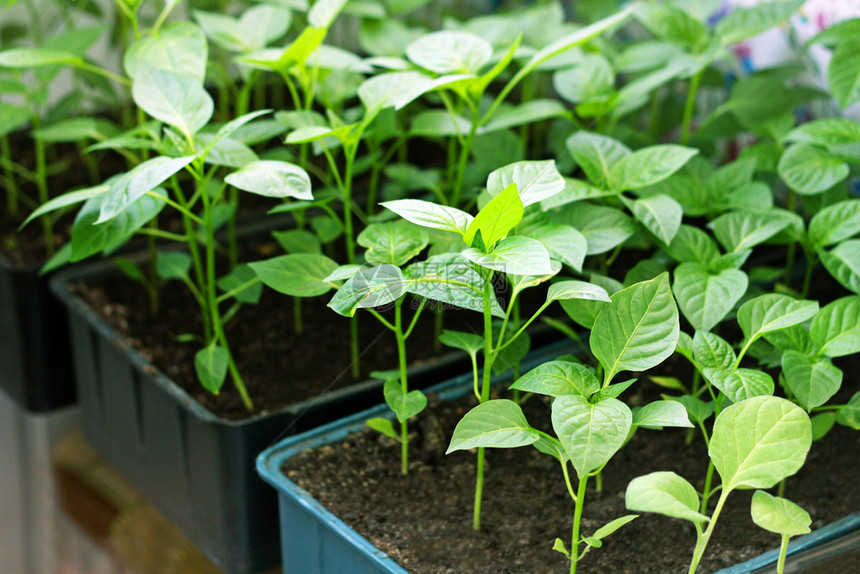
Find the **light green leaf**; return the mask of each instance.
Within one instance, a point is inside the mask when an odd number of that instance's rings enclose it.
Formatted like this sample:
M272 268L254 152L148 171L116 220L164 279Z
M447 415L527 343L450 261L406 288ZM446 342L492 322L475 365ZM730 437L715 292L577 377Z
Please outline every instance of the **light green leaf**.
M279 256L271 259L249 263L249 267L253 270L264 284L281 293L297 297L310 297L322 295L334 287L333 283L325 279L339 267L334 261L323 255L315 254L298 253Z
M764 32L786 20L801 7L804 0L790 0L786 1L779 0L746 7L736 8L718 22L714 32L723 45L733 44Z
M156 33L145 35L130 46L123 59L123 66L127 75L134 79L141 69L147 67L160 69L182 76L189 76L201 84L205 79L208 50L205 36L199 26L189 21L178 21L164 26Z
M550 274L535 276L528 276L508 275L507 279L511 289L511 297L517 297L523 290L536 286L549 280L561 270L561 264L555 261L551 261L552 265L552 271Z
M602 307L606 305L606 302L578 299L570 299L559 302L567 315L578 324L589 330L593 328L594 323ZM595 274L591 274L589 278L590 282L602 287L610 296L623 288L621 283L611 278Z
M638 226L632 219L619 209L604 206L588 204L571 204L552 214L551 218L553 222L572 226L580 231L587 241L587 255L594 255L607 252L624 242L637 231Z
M560 538L556 538L552 548L555 551L560 553L569 558L570 558L570 552L566 549L565 544Z
M836 412L825 412L814 415L811 418L813 442L819 440L828 434L833 427L836 421Z
M848 41L839 43L829 64L827 77L830 90L843 109L860 100L860 42L856 37Z
M585 479L589 474L602 466L623 446L632 425L632 414L628 406L616 399L607 399L593 404L583 397L573 393L556 397L552 405L552 424L556 434L565 449L580 480Z
M605 381L610 381L615 374L623 370L644 371L659 364L673 353L679 336L679 323L678 310L670 290L668 273L664 273L651 280L635 284L612 295L612 304L603 306L594 323L590 338L591 351L605 369Z
M735 211L724 214L712 221L711 226L718 241L728 251L737 253L751 248L769 239L787 227L792 223L792 218L781 212L754 212L746 211Z
M816 249L846 240L860 233L860 199L848 199L826 207L814 215L809 224L808 235L810 241Z
M232 293L232 297L238 302L250 304L257 304L262 296L263 289L263 285L255 271L245 264L240 264L233 268L230 273L222 277L217 281L217 285L220 290L225 293Z
M0 52L0 68L4 67L18 69L26 69L45 66L64 65L78 65L82 63L82 59L78 56L72 53L58 50L51 50L35 48L12 48Z
M860 391L857 391L851 398L845 407L839 409L836 418L836 422L845 426L847 426L856 430L860 430Z
M519 378L510 388L511 389L557 397L568 394L574 394L587 398L599 390L600 384L593 371L584 365L567 361L556 360L543 363Z
M30 118L30 113L28 109L22 106L16 106L0 102L0 137L4 137L27 123Z
M737 357L731 345L718 335L710 332L696 331L692 340L692 350L694 360L704 367L708 367L730 369L734 364Z
M613 91L615 80L615 75L611 65L604 56L597 54L588 54L578 64L572 67L558 71L553 74L553 86L560 97L572 103L586 102L607 96Z
M64 119L32 132L33 138L48 142L79 142L89 139L103 140L117 135L119 130L114 123L102 118L77 117Z
M856 293L860 293L860 239L851 239L840 243L831 251L819 250L819 256L825 268L836 280L846 288Z
M770 375L762 371L742 368L732 370L732 369L705 367L702 373L708 381L735 403L753 397L774 395L774 382Z
M633 425L647 428L652 427L658 428L669 427L687 427L692 428L693 426L689 419L686 408L678 402L670 400L658 400L645 405L635 412L633 418Z
M514 163L498 169L489 174L487 185L487 190L491 196L498 196L512 184L516 184L515 188L524 207L545 200L562 191L566 185L553 160L545 161L523 161Z
M562 103L556 100L543 98L531 100L517 105L503 105L494 113L491 119L478 129L478 133L484 135L525 125L556 117L566 117L569 113ZM460 133L468 133L468 131Z
M110 189L110 185L106 184L96 186L66 193L54 198L43 204L31 213L20 227L22 228L35 219L43 215L71 205L86 201L92 198L105 194Z
M770 488L783 479L794 474L802 467L811 444L811 424L809 418L801 408L784 399L770 396L762 396L748 399L730 406L722 411L715 422L709 448L709 454L722 480L724 492L740 488Z
M786 384L799 405L807 411L824 404L841 388L843 373L827 358L813 358L792 350L783 352L782 361L782 368Z
M200 82L190 76L177 74L170 71L142 66L137 71L132 88L132 95L136 104L152 117L176 128L189 138L206 125L212 116L214 109L213 101Z
M712 275L705 267L698 263L683 263L675 269L673 291L680 309L692 326L698 331L709 331L723 320L745 293L748 285L747 275L741 270L729 269Z
M852 120L841 118L826 118L809 121L794 128L783 138L785 142L805 143L826 148L831 151L856 144L860 141L860 124Z
M565 182L565 186L563 190L550 198L541 202L541 207L545 211L571 203L586 200L615 195L615 192L599 188L584 181L572 178L563 178Z
M630 208L637 220L641 223L656 237L664 243L671 243L681 224L683 216L683 210L680 204L670 197L662 194L655 194L635 200L630 204Z
M779 175L791 189L800 194L809 195L822 193L845 179L850 174L850 168L844 160L818 147L801 143L792 145L781 157L778 166Z
M110 189L101 201L101 209L99 217L96 223L103 223L117 216L147 193L159 186L194 160L195 156L188 156L177 158L170 158L163 156L159 156L140 164L128 172L111 181Z
M699 506L699 497L694 487L686 480L673 472L662 471L635 478L628 484L625 495L625 505L630 510L659 513L670 517L684 519L701 524L708 521L708 517L698 512Z
M520 407L515 402L504 399L496 399L482 403L464 415L456 427L446 454L460 450L466 450L479 447L512 448L534 444L540 437L539 433L529 425Z
M637 20L656 37L691 49L708 38L708 30L702 22L683 8L665 4L648 4L643 6L635 14Z
M503 238L523 219L523 203L519 196L516 183L511 183L480 210L467 229L463 240L469 245L473 245L476 234L479 230L485 247L490 248L497 242ZM540 273L517 273L527 275Z
M159 252L156 257L155 269L158 277L164 280L184 280L188 278L192 263L192 259L190 255L185 252Z
M478 334L449 330L442 330L438 340L444 345L462 350L474 357L479 352L484 350L484 339Z
M828 357L837 357L860 353L860 296L848 296L836 300L823 307L814 317L810 327L809 334L819 350L819 354Z
M753 522L765 530L786 536L795 536L811 533L810 527L812 520L809 514L796 504L786 499L774 496L764 491L758 490L753 495L751 505L751 513Z
M466 32L440 31L425 35L411 43L406 49L406 55L415 64L438 74L451 74L455 73L470 74L478 74L483 66L492 58L493 52L492 46L482 38Z
M719 257L719 251L716 244L707 233L698 227L682 224L678 229L671 242L664 249L669 256L681 263L698 263L706 267Z
M554 283L550 286L548 290L546 301L577 299L611 302L611 300L605 289L597 285L581 281L573 280L565 280Z
M214 394L218 394L226 378L228 367L228 353L223 347L219 346L213 342L195 354L195 370L199 380L204 388Z
M387 107L393 107L398 110L426 93L439 89L450 87L456 84L473 80L474 75L459 74L449 75L433 78L420 72L412 70L386 73L374 76L362 83L358 90L359 98L366 108L368 117L372 116Z
M400 381L394 380L387 380L384 385L384 397L387 404L395 414L399 422L403 422L417 415L425 409L427 405L427 397L419 390L414 390L404 393L400 385Z
M347 0L315 0L308 12L308 24L313 27L325 29L330 27L347 2Z
M462 252L463 257L478 265L501 273L517 275L547 275L553 273L553 266L548 252L544 246L536 240L520 236L514 236L501 239L490 253L483 253L475 249L468 249Z
M380 205L399 215L410 222L428 228L455 232L464 236L474 218L467 213L455 208L436 204L431 202L411 199L403 199L384 202Z
M375 264L386 263L400 267L420 253L429 243L429 237L423 229L416 228L404 221L396 221L387 223L373 223L367 226L357 237L357 243L367 249L365 256L368 263Z
M235 168L242 168L260 159L250 147L239 141L231 138L218 138L213 134L199 134L196 139L200 144L208 150L205 156L205 163L209 165L214 165Z
M638 517L638 515L626 515L613 520L596 530L590 538L600 540L610 535L622 527Z
M610 170L615 163L632 153L626 146L617 140L601 135L580 130L575 133L567 139L566 144L568 150L592 183L601 188L608 189Z
M426 260L417 262L409 266L405 272L404 286L407 291L418 296L482 313L484 309L483 291L484 281L480 273L459 253L445 253L432 256ZM491 302L491 313L495 316L504 318L504 313L494 297Z
M399 442L400 438L399 434L395 431L391 420L381 417L374 417L366 421L366 424L372 429L382 434Z
M322 246L319 238L311 232L299 229L291 229L284 231L273 231L272 235L283 249L287 253L303 253L322 254Z
M698 423L702 423L707 420L710 416L714 414L715 410L713 402L706 402L690 395L674 396L668 397L664 395L667 400L675 401L684 406L688 414L691 421Z
M587 242L585 236L572 226L544 221L517 226L516 234L532 238L542 243L550 253L551 257L565 263L578 272L582 270L582 266L587 250Z
M814 301L794 299L786 295L776 294L765 294L748 301L739 308L737 316L739 324L748 342L754 341L764 334L805 322L813 317L818 312L818 303Z
M313 200L310 178L306 171L297 165L282 161L268 160L261 160L249 163L243 168L226 176L225 182L245 191L259 195L276 198L293 197L306 200Z
M619 191L638 189L657 183L665 179L683 167L689 159L698 153L696 149L675 145L658 145L642 149L620 159L611 168L609 174L609 186L613 189Z
M371 267L364 267L356 273L340 287L328 304L334 311L344 316L352 317L359 308L371 308L389 304L396 301L406 293L406 281L399 267L385 264Z

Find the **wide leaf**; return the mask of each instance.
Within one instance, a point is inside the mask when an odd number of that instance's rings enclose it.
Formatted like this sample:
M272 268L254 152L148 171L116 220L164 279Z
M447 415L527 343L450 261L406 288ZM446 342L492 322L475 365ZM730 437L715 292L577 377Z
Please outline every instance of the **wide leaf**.
M753 494L751 505L751 515L754 523L764 529L785 536L795 536L811 533L810 526L812 522L810 515L796 504L786 499L774 496L764 491L758 490Z
M401 387L400 381L394 380L389 380L385 382L383 390L386 403L395 414L399 422L404 422L422 412L427 407L427 397L419 390L414 390L404 393Z
M679 427L687 427L692 428L693 426L689 419L686 408L681 403L670 400L658 400L647 404L636 411L633 416L633 425L648 428Z
M814 215L810 221L808 231L809 239L815 248L822 248L848 239L860 233L860 199L848 199L826 207Z
M357 243L367 249L365 256L368 263L386 263L400 267L420 253L429 243L429 237L423 229L416 228L404 221L396 221L385 223L373 223L367 226L357 237Z
M514 236L500 240L490 253L483 253L476 249L468 249L462 252L463 257L482 267L501 273L517 275L544 275L553 273L552 261L546 248L539 242L528 237Z
M856 293L860 293L860 240L853 239L842 242L830 251L819 251L819 255L824 266L835 279L847 289Z
M798 300L783 294L765 294L748 301L739 308L737 315L738 322L747 340L752 341L767 333L802 323L812 318L818 311L818 302L808 300Z
M523 161L514 163L498 169L489 174L487 185L487 190L491 196L497 196L512 184L516 184L516 189L524 207L545 200L562 191L565 187L565 180L558 171L554 160L546 160L544 161Z
M791 217L780 212L766 212L735 211L722 215L710 223L718 242L728 251L737 253L751 248L769 239L792 223Z
M194 156L188 156L177 158L171 158L159 156L136 166L130 171L112 180L110 188L105 196L101 201L100 215L96 223L102 223L115 217L121 213L147 193L151 191L166 181L194 160Z
M842 181L849 175L850 169L845 161L823 149L805 144L794 144L782 156L778 165L778 173L790 188L799 194L810 195L822 193Z
M707 268L698 263L682 263L675 270L674 294L680 309L692 326L698 331L709 331L723 320L745 293L748 285L747 275L742 271L735 269L724 270L719 273L710 273Z
M825 404L841 388L843 373L827 358L814 358L792 350L783 352L782 361L782 369L786 385L798 404L809 412L814 408Z
M212 99L203 87L202 83L191 75L181 75L171 71L141 65L134 77L132 88L132 96L136 104L152 117L176 128L188 138L194 135L209 122L214 110L214 104Z
M519 405L512 401L504 399L496 399L480 404L464 415L455 428L446 454L456 451L482 447L505 448L513 448L533 444L540 438L540 434L529 425Z
M228 367L228 352L222 347L213 343L196 353L194 362L197 375L203 387L213 394L218 394L226 378Z
M696 149L675 145L659 145L642 149L620 159L611 168L609 174L609 185L613 190L622 191L638 189L655 184L665 179L683 167L689 159L698 153Z
M670 517L685 519L701 524L708 521L708 517L698 512L699 506L699 497L694 487L686 480L673 472L661 471L638 477L634 479L628 484L625 495L625 505L630 510L659 513Z
M478 74L483 66L492 58L493 52L492 46L483 38L466 32L444 31L439 31L424 36L411 43L406 50L406 55L411 61L419 66L438 74L451 74L455 73L470 74Z
M517 390L557 397L564 395L573 394L587 398L599 390L600 384L592 370L582 364L558 360L547 362L533 369L518 379L510 388Z
M581 481L591 473L603 466L623 446L632 425L632 414L628 406L616 399L607 399L594 404L581 395L569 394L556 397L552 406L552 425L556 433Z
M414 224L433 229L456 232L464 236L474 217L456 208L440 205L426 201L410 199L387 201L380 205L399 215Z
M323 255L303 253L285 255L262 261L253 262L248 264L259 277L264 284L281 293L297 297L310 297L322 295L335 287L334 283L325 280L338 266L334 261Z
M631 202L630 208L637 220L641 223L659 240L667 244L671 243L681 224L683 216L683 209L677 201L668 196L661 194L655 194Z
M763 371L743 368L733 369L705 367L702 372L707 380L733 402L738 402L752 397L767 396L773 395L774 389L774 383L772 377Z
M268 160L250 162L241 169L226 176L225 182L245 191L258 195L277 198L294 197L298 199L313 200L310 178L306 171L297 165L282 161Z
M808 333L819 350L819 354L828 357L838 357L860 353L860 296L854 296L842 297L824 307L814 316Z

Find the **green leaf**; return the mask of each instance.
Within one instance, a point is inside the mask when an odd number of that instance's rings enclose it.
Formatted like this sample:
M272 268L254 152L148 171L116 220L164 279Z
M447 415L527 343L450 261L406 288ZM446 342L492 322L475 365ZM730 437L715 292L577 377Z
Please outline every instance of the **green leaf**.
M816 249L849 239L860 232L860 199L848 199L826 207L814 215L809 224L808 235L810 241Z
M540 438L540 434L529 425L520 407L515 402L504 399L496 399L482 403L464 415L455 428L446 454L460 450L466 450L479 447L512 448L533 444Z
M581 281L573 280L564 280L552 284L548 289L546 301L578 299L611 302L611 300L605 289L597 285Z
M778 174L792 190L800 194L809 195L822 193L845 179L850 174L850 168L844 160L818 147L801 143L792 145L781 157L778 166Z
M164 280L178 280L182 281L188 278L192 263L192 259L190 255L185 252L159 252L156 257L155 269L158 277Z
M228 367L228 352L223 348L213 342L195 354L195 370L199 380L203 386L210 392L214 394L218 394L226 378Z
M641 223L656 237L664 243L671 243L681 224L683 213L681 205L671 197L661 194L657 194L638 199L630 203L630 208L637 220Z
M473 357L479 352L484 350L484 339L478 334L449 330L445 329L439 334L439 342L447 346L459 349L464 351Z
M395 414L399 422L404 422L422 412L427 407L427 397L419 390L415 390L404 393L400 385L400 381L394 380L387 380L384 385L384 397L387 404Z
M613 189L619 191L638 189L657 183L665 179L683 167L689 159L698 153L696 149L675 145L658 145L642 149L620 159L611 168L609 174L609 186Z
M792 0L784 1L779 0L742 8L736 8L718 22L714 32L723 45L733 44L762 33L786 20L801 7L804 0Z
M587 239L573 226L543 221L526 225L519 225L516 230L517 235L522 235L539 241L546 247L552 258L561 261L577 271L581 271L587 249Z
M823 405L841 388L843 373L828 358L813 358L792 350L783 352L782 361L782 368L786 385L800 406L809 411L816 407Z
M550 99L535 99L516 105L501 105L489 121L477 130L479 134L484 135L542 121L547 119L559 117L566 117L570 114L565 107L559 101Z
M462 251L462 256L475 264L500 273L519 275L545 275L553 273L553 267L548 251L540 242L526 237L514 236L501 239L490 253L483 253L473 248Z
M138 264L131 260L126 258L119 257L114 259L114 263L119 271L123 273L127 277L137 282L145 284L149 281Z
M592 370L582 364L556 360L544 363L519 378L510 388L511 389L557 397L568 394L573 394L588 398L600 389L600 384Z
M314 234L304 230L296 229L292 229L284 231L273 231L272 235L283 249L290 254L301 253L322 254L322 249L320 239Z
M765 340L780 351L794 350L806 355L811 355L815 353L816 349L815 345L812 340L806 327L802 325L796 325L783 329L769 333L764 336Z
M642 6L635 14L637 20L656 37L688 48L693 48L708 38L709 33L705 25L687 11L679 7L662 4L650 4Z
M504 192L510 185L515 184L515 188L524 207L545 200L562 191L565 186L564 179L558 171L554 159L544 161L523 161L514 163L498 169L489 174L487 185L487 190L491 196L497 196Z
M762 371L742 368L732 370L732 369L705 367L702 372L706 379L732 401L736 403L752 397L773 395L774 389L774 382L770 375Z
M679 324L678 311L670 289L668 273L664 273L650 281L637 283L618 292L611 296L612 304L603 307L596 319L590 337L591 351L605 369L605 381L610 381L615 374L623 370L644 371L659 364L673 353L679 336Z
M820 354L827 357L838 357L860 353L860 296L848 296L836 300L822 308L813 318L810 328L809 333Z
M565 544L560 538L556 538L552 548L555 551L560 553L569 558L570 558L570 552L566 549Z
M813 442L819 440L828 434L836 422L836 412L824 412L811 417Z
M722 411L715 422L709 448L709 454L721 478L725 492L740 488L770 488L783 479L794 474L802 467L811 444L811 424L809 418L801 408L784 399L770 396L763 396L748 399L730 406Z
M634 378L619 383L611 384L601 389L597 394L592 397L591 401L601 401L607 399L614 399L618 397L638 380Z
M615 519L606 524L595 531L591 538L601 540L610 535L625 525L637 518L638 518L638 515L626 515Z
M616 399L606 399L594 405L581 395L570 394L558 396L552 403L552 424L556 434L565 449L580 480L584 479L592 472L604 465L623 446L632 425L632 413L626 405Z
M29 215L25 221L21 224L20 228L22 228L38 217L65 207L79 203L104 194L110 189L110 185L106 184L96 186L66 193L52 199L41 205Z
M298 166L284 161L262 160L249 163L242 169L226 176L225 182L245 191L264 196L277 198L292 197L307 200L313 200L310 178L305 170Z
M188 138L192 136L208 123L214 111L214 102L197 79L188 75L181 75L171 71L141 66L134 77L132 95L136 104L152 117L176 128Z
M467 213L453 207L443 206L431 202L411 199L384 201L381 205L410 222L428 228L454 232L465 235L474 218Z
M60 65L78 65L82 63L82 59L78 56L69 52L57 50L50 50L35 48L12 48L0 52L0 68L28 69L38 67Z
M26 108L12 105L0 102L0 137L4 137L27 123L30 118L30 112Z
M482 313L484 309L483 291L484 281L480 273L459 253L444 253L410 265L405 271L404 286L409 293L457 307L468 309ZM504 313L494 297L491 301L491 313L498 317L504 317Z
M754 523L764 529L785 536L793 536L811 533L810 527L812 520L809 514L796 504L786 499L774 496L764 491L758 490L753 494L751 505L751 515Z
M690 395L675 396L669 397L664 396L668 400L675 401L684 406L688 414L691 421L701 424L714 414L715 410L713 402L706 402Z
M519 335L503 349L497 353L496 358L492 366L492 371L494 375L501 375L511 368L520 365L528 353L531 347L531 341L527 331ZM506 335L508 337L514 336L515 332L514 326L509 324Z
M218 288L225 293L232 292L232 297L242 303L253 304L257 304L262 296L263 288L263 284L258 279L256 272L246 264L242 264L235 267L230 273L220 278L217 283Z
M845 426L847 426L856 430L860 430L860 390L852 396L847 405L839 410L836 416L836 422Z
M689 420L686 408L681 404L675 401L669 400L658 400L645 405L635 412L632 425L649 428L678 427L688 427L692 429L693 425Z
M463 239L469 246L473 245L476 234L479 230L485 246L489 248L504 237L523 219L523 203L519 196L516 183L510 184L481 209L467 229ZM520 273L524 274L539 274L537 273Z
M340 287L328 304L334 311L344 316L352 317L359 308L371 308L386 305L396 301L406 293L406 281L401 271L398 267L388 264L362 268Z
M860 293L860 240L852 239L840 243L832 251L819 251L819 256L825 268L836 280L846 288L856 293Z
M826 148L832 152L842 149L850 148L860 142L860 125L852 120L841 118L825 118L807 122L800 125L791 130L783 139L787 142L804 143Z
M672 240L664 249L668 255L680 263L698 263L706 267L719 257L719 251L716 244L707 233L698 227L682 224L678 229Z
M307 15L308 23L311 27L325 29L330 27L347 2L347 0L315 0Z
M171 158L159 156L140 164L128 172L111 181L110 189L101 201L101 209L99 217L96 223L100 224L113 218L125 211L142 197L166 181L194 160L194 156L188 156L177 158Z
M266 260L249 263L249 267L253 270L264 284L281 293L297 297L312 297L322 295L335 287L332 283L325 280L338 266L334 261L323 255L299 253L285 255Z
M764 334L805 322L813 317L818 311L818 303L814 301L794 299L786 295L776 294L766 294L748 301L739 308L737 316L739 324L748 342L754 341Z
M561 209L551 216L553 222L572 226L581 232L587 242L587 255L594 255L610 251L625 241L637 231L637 224L621 210L609 207L589 204L572 204Z
M611 65L604 56L597 54L591 54L585 56L578 64L572 67L558 71L553 74L553 86L560 97L572 103L586 102L608 96L613 91L615 80L615 75Z
M216 142L216 136L212 134L199 134L196 139L204 148L208 150L204 157L207 164L235 168L242 168L249 164L259 160L258 156L250 147L239 141L231 138L218 138Z
M731 345L719 336L713 333L700 331L695 332L692 342L692 349L694 360L704 367L708 367L730 369L734 364L737 357Z
M638 511L659 513L670 517L684 519L701 524L707 522L710 518L698 512L699 506L699 497L694 487L686 480L673 472L662 471L635 478L628 484L625 494L625 504L628 509Z
M560 304L569 317L577 323L587 329L592 329L597 316L602 308L607 303L600 301L596 301L577 299L571 299L569 300L562 300ZM611 278L594 274L590 274L589 281L603 288L607 293L611 295L623 288L622 284Z
M399 434L395 431L392 421L388 419L380 417L376 417L367 420L366 423L370 428L382 434L399 442L400 438Z
M792 223L792 218L780 212L766 212L734 211L721 215L710 224L718 241L728 251L737 253L749 249L769 239Z
M575 133L566 140L566 146L576 162L582 169L592 183L601 188L608 189L609 185L610 170L615 163L632 153L626 146L617 140L601 135L581 130Z
M130 46L123 59L123 66L127 75L131 78L135 78L139 70L145 67L157 68L183 76L189 76L202 84L205 79L208 49L205 36L199 26L187 21L178 21L162 27L157 33L145 35Z
M545 211L571 203L585 200L616 195L613 191L602 189L581 180L572 178L564 178L565 186L562 191L548 199L541 202L541 207Z
M437 78L433 78L420 72L411 70L386 73L374 76L362 83L358 90L359 98L367 110L366 117L371 117L386 107L393 107L398 110L426 93L472 80L474 76L461 74L447 75Z
M860 44L856 37L848 41L839 43L830 62L827 75L829 87L834 97L843 109L860 100Z
M411 61L419 66L438 74L478 74L483 66L489 62L493 54L492 46L482 38L466 32L440 31L425 35L411 43L406 49L406 55Z
M367 249L365 256L368 263L375 264L386 263L400 267L421 252L429 244L429 236L421 228L416 228L404 221L385 223L373 223L367 226L357 237L357 243Z
M665 388L677 390L684 392L686 391L686 387L681 382L678 378L674 377L664 376L649 376L648 379L660 386Z
M61 120L43 128L33 131L33 138L47 142L79 142L89 139L103 140L117 135L119 130L114 123L102 118L95 118L79 117L77 118L69 118Z
M713 274L699 263L683 263L675 269L674 295L681 311L693 327L698 331L709 331L722 321L746 292L749 280L743 271L732 269Z

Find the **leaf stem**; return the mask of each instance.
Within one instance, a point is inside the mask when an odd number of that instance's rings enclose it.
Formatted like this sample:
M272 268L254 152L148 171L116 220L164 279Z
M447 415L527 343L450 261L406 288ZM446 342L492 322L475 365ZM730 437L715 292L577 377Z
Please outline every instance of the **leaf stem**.
M787 552L790 536L782 533L777 568L777 574L784 574L785 569L785 565Z
M395 305L395 333L397 344L398 358L400 373L401 391L405 396L408 392L407 367L407 362L405 344L406 337L403 332L402 309L403 298ZM408 419L401 421L401 472L404 476L408 474L409 459L408 450Z
M699 70L692 78L689 85L688 92L682 119L682 123L680 143L684 145L688 142L691 134L691 128L692 118L695 107L697 94L703 71Z
M570 574L575 574L579 557L579 548L580 528L587 484L588 474L580 478L576 497L572 531L570 557L571 562L570 569Z
M713 514L711 516L709 524L703 535L698 538L691 563L687 574L695 574L699 563L706 549L708 543L723 507L728 496L731 490L723 490L718 501Z

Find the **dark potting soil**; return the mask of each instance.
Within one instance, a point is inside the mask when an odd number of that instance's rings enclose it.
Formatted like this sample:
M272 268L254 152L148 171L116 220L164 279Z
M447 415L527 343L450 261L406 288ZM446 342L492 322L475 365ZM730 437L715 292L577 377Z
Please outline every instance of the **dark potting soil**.
M488 449L481 532L471 530L475 456L466 452L443 455L456 423L475 402L469 399L453 404L436 404L420 415L413 426L411 473L406 478L400 474L399 445L369 429L351 436L345 441L299 454L288 461L283 470L287 476L412 574L559 574L569 572L567 558L551 549L556 536L561 538L569 549L573 508L557 460L532 448ZM582 520L582 534L589 535L606 522L626 514L623 495L630 479L658 470L675 471L701 490L708 458L700 435L689 445L685 443L686 430L639 431L605 468L602 493L596 492L591 478ZM690 522L644 513L605 540L602 548L592 549L580 563L577 572L584 574L659 574L686 573L695 543L695 530ZM860 509L860 491L857 487L857 464L860 459L860 433L837 425L826 438L814 444L803 469L788 481L785 495L811 513L813 530ZM779 546L779 537L756 526L750 518L751 491L735 491L728 500L698 571L705 574L749 559ZM548 403L535 396L525 406L526 417L533 425L551 432ZM640 404L646 399L643 390L628 394L629 404ZM657 391L641 380L649 401Z

